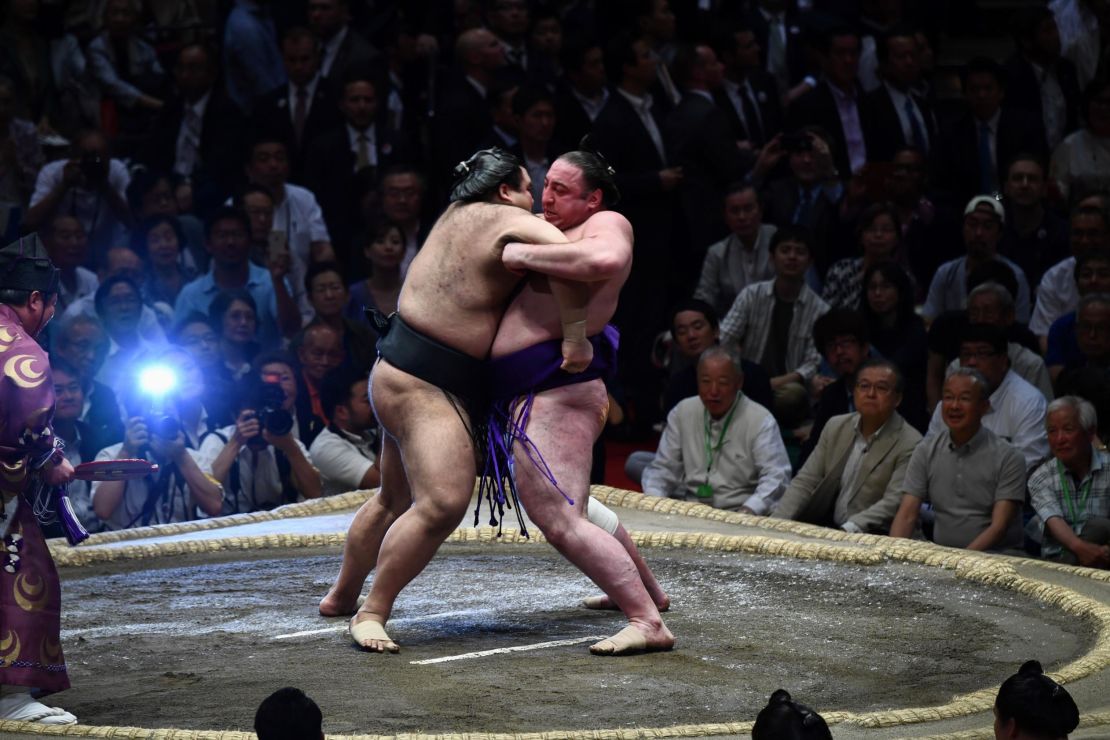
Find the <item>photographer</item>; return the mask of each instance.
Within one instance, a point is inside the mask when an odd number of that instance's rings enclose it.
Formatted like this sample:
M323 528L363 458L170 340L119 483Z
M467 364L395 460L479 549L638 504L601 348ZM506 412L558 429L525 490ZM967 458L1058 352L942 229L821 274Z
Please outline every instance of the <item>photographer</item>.
M94 255L101 256L111 244L125 243L125 230L131 226L131 216L125 194L129 181L127 169L121 161L109 157L107 140L99 131L87 130L77 135L71 157L46 164L39 173L24 224L24 230L31 231L45 224L54 213L69 213L79 219L87 234Z
M380 483L380 474L375 453L379 438L376 421L368 399L368 379L366 374L342 366L327 373L323 380L321 391L323 410L332 423L316 437L311 446L310 454L321 475L325 497L349 491L376 488Z
M296 502L299 497L319 498L322 491L320 473L312 466L307 449L293 434L296 425L292 411L296 396L287 386L294 384L292 368L284 362L264 361L259 364L259 374L249 377L239 398L238 416L235 423L206 435L200 446L200 455L227 492L222 513L229 514L271 509L279 505Z
M207 516L220 515L223 492L218 482L203 471L198 463L201 458L197 451L188 448L179 422L133 416L127 421L124 441L101 450L95 460L144 458L158 464L160 468L158 472L143 478L126 481L99 481L92 484L92 505L94 513L112 530L196 519L198 508Z

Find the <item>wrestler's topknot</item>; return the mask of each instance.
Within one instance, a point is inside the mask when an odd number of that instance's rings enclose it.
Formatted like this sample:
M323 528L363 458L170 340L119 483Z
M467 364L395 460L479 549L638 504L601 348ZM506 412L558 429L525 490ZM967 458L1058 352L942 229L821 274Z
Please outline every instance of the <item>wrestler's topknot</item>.
M603 202L606 207L612 207L620 201L620 194L615 181L615 170L593 144L590 136L586 135L579 141L579 149L565 153L558 158L578 168L582 173L588 192L601 188L603 196Z
M452 171L455 179L450 195L450 201L477 202L489 200L497 191L501 184L507 184L514 190L520 190L523 181L521 161L514 155L499 148L479 150L467 160L459 163Z

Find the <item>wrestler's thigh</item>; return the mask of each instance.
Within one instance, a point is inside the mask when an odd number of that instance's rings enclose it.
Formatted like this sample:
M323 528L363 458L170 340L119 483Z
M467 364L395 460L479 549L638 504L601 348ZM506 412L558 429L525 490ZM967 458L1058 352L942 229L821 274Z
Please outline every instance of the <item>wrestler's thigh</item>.
M603 382L597 380L543 392L535 396L527 433L557 481L561 490L575 500L574 510L583 511L588 493L593 444L604 425L608 399ZM538 472L518 443L515 449L517 475L526 511L539 525L549 509L556 515L564 514L569 510L564 497Z

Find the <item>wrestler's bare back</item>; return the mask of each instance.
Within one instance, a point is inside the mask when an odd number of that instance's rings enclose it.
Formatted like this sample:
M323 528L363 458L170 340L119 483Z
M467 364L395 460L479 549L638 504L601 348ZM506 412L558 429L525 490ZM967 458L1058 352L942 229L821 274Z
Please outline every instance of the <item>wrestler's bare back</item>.
M558 229L516 206L487 203L454 203L441 215L411 265L399 298L398 311L412 327L452 347L478 358L487 356L507 301L521 278L505 269L501 261L502 250L507 242L555 243L567 241ZM560 335L558 311L555 307L556 336Z
M632 261L631 227L623 216L611 211L602 211L593 215L584 222L563 232L570 242L583 242L586 248L593 247L590 240L605 241L607 248L618 250L624 262L616 274L606 279L590 283L590 297L587 309L587 335L600 333L615 313L620 292L630 272ZM501 357L529 346L563 336L559 312L545 276L533 273L504 314L490 353L493 358Z

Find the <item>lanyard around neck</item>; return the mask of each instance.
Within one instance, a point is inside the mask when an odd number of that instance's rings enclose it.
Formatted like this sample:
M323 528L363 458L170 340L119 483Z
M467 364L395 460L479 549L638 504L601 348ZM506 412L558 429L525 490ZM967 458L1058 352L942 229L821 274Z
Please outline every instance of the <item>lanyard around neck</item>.
M1087 502L1093 480L1093 475L1089 473L1086 481L1077 492L1078 501L1073 501L1073 494L1065 473L1064 466L1057 460L1056 465L1065 505L1067 509L1069 522L1073 528L1080 523L1080 514L1086 515Z
M712 468L713 457L714 453L718 453L722 446L726 435L734 414L739 404L739 399L737 398L725 419L718 437L716 445L712 444L710 424L710 416L707 408L704 412L704 427L705 435L704 439L707 469L706 472L707 480Z

